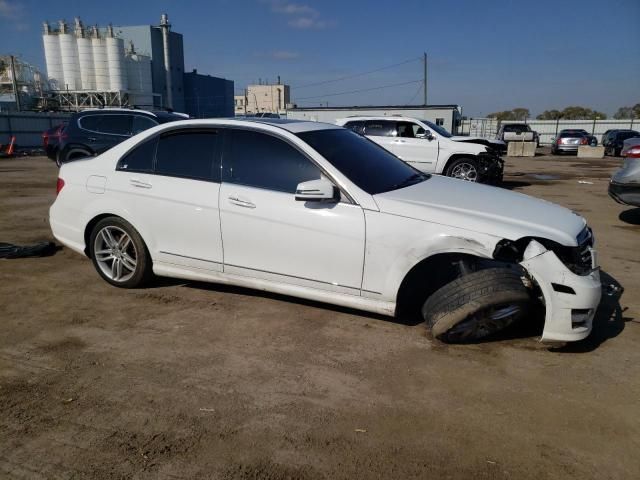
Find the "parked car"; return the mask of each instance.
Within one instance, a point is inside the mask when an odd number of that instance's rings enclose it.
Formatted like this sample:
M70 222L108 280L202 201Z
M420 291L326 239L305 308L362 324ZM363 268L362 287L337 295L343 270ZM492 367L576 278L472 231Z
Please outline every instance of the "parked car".
M610 129L605 131L601 138L601 145L605 147L606 148L611 138L619 129Z
M43 147L48 158L55 161L59 150L60 141L63 135L64 129L68 123L65 122L55 126L47 130L42 134L43 142Z
M616 157L621 155L625 140L632 138L640 137L640 132L633 130L624 129L626 130L619 129L621 130L615 130L608 136L606 145L603 143L605 150L605 155L608 155Z
M336 120L336 124L350 129L368 138L383 147L422 172L440 174L468 181L495 184L502 180L504 163L497 153L483 145L452 140L452 135L443 128L428 121L399 116L392 117L350 117Z
M519 123L502 123L495 138L504 142L507 144L513 141L531 141L536 142L536 147L539 147L539 136L537 132L531 129L530 125Z
M561 206L510 191L421 172L383 148L348 129L321 123L270 119L254 120L213 119L181 121L157 126L119 144L101 155L62 165L59 174L56 199L50 209L50 223L55 238L73 250L91 258L100 277L114 286L134 289L155 275L244 286L389 315L406 315L421 312L433 335L448 342L462 342L484 338L517 320L535 298L543 298L546 311L542 341L573 341L587 337L602 292L591 233L583 217Z
M630 138L625 141L625 145L621 153L624 158L623 167L613 174L609 185L609 194L613 199L619 203L633 206L640 207L640 138Z
M73 114L70 118L60 137L56 161L58 165L81 158L100 154L136 134L160 124L188 118L185 114L170 112L154 112L142 110L109 108L111 109L92 109Z
M591 138L585 130L577 129L565 129L560 131L556 137L552 138L551 154L556 155L564 153L577 153L578 149L580 145L589 145Z

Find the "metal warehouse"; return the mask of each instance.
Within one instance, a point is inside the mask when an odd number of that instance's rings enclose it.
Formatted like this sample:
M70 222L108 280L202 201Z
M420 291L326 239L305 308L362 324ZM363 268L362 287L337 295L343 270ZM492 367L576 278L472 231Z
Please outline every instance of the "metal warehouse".
M353 116L388 116L399 115L427 120L444 127L452 134L456 134L461 121L460 107L456 105L424 105L420 106L366 106L332 107L296 108L288 109L287 118L332 123L338 119Z

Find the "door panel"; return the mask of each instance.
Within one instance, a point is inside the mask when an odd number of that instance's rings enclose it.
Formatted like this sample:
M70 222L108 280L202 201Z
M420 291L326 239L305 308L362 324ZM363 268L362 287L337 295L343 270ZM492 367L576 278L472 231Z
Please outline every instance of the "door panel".
M246 130L235 130L226 137L223 161L223 181L220 191L220 210L224 255L224 272L306 287L359 295L362 278L365 233L364 216L361 207L336 201L308 202L294 200L298 183L321 178L321 171L309 158L281 137L265 133Z
M327 290L358 295L361 285L364 249L364 214L359 206L343 203L305 202L295 200L294 194L238 185L223 182L220 192L220 207L224 253L224 272Z

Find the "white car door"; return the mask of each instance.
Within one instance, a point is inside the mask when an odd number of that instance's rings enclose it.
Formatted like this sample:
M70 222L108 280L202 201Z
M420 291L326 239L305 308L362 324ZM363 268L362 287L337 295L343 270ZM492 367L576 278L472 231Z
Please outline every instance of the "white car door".
M418 124L411 122L397 122L397 136L393 141L393 152L400 158L420 170L427 173L433 173L437 164L438 154L438 146L439 142L432 132L426 130Z
M224 272L301 286L355 295L360 294L364 256L365 229L363 212L360 206L341 201L319 202L295 201L295 190L298 183L320 178L322 172L308 157L283 139L263 132L235 129L227 131L223 161L223 181L220 194L220 207L224 256Z
M120 161L116 177L119 189L126 194L125 203L147 243L154 261L185 267L217 271L221 272L223 259L219 209L221 134L217 129L185 129L171 131L144 143Z

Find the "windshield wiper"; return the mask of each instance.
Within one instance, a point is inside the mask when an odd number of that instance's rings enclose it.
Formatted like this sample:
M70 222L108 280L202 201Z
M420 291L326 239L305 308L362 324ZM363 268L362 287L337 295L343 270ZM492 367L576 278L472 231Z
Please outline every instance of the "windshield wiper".
M426 180L431 177L429 174L421 173L416 173L406 178L406 179L401 182L392 186L391 190L402 188L415 184L419 183L424 180Z

